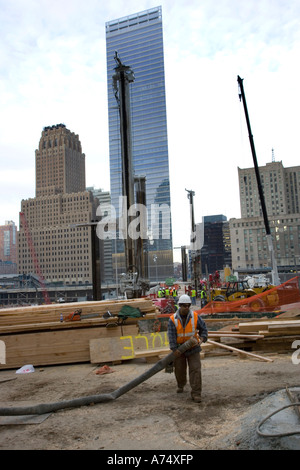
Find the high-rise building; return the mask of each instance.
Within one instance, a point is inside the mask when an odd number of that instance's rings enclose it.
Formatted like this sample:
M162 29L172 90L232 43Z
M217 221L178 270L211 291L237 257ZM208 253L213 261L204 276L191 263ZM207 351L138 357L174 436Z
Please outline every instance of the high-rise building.
M85 156L82 152L79 137L67 129L63 124L44 128L36 154L36 197L21 201L21 212L25 216L20 218L20 229L18 235L18 269L20 274L38 274L36 259L42 276L46 281L63 285L82 284L91 284L93 279L91 237L91 228L88 224L95 218L97 202L92 193L85 189ZM26 234L26 223L29 227Z
M277 265L279 270L290 270L300 265L300 166L284 168L282 162L272 161L259 169L273 245ZM240 191L241 219L230 219L230 229L232 248L232 268L238 270L259 270L263 268L271 268L271 262L264 221L262 214L261 206L256 177L254 168L242 169L238 168Z
M208 273L212 274L217 270L222 270L227 266L231 267L231 247L229 227L226 216L222 215L214 215L210 216L204 216L202 224L203 238L203 245L201 249L201 261L202 273Z
M148 211L148 232L150 239L148 243L148 266L150 278L156 279L157 272L160 279L173 274L172 232L171 227L171 211L168 148L166 107L162 16L161 7L157 7L121 18L106 22L107 71L109 134L110 168L111 196L112 205L119 214L119 198L122 194L122 178L120 128L120 117L114 90L112 78L115 72L116 62L114 58L116 50L123 64L130 67L134 73L134 82L130 84L130 96L132 140L132 156L134 177L146 177L146 203ZM164 217L161 212L158 217L151 217L151 208L168 207L168 211L164 211ZM123 250L118 242L119 251Z
M294 214L300 212L300 166L284 168L282 162L277 162L273 161L259 168L260 177L264 195L268 217L284 214ZM257 217L262 216L261 206L256 177L254 168L242 169L238 168L240 194L241 218L250 217Z
M5 221L5 225L0 226L0 274L10 274L17 273L17 227L13 221Z
M59 125L45 127L42 133L38 148L35 153L36 159L36 197L66 193L71 193L85 191L85 156L82 152L79 136L68 130L64 124L57 124Z

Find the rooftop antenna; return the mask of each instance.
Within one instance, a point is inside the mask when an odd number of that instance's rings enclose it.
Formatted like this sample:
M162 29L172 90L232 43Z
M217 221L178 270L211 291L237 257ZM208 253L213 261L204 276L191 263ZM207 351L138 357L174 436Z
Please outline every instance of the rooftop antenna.
M275 159L274 150L272 147L272 162L275 162Z

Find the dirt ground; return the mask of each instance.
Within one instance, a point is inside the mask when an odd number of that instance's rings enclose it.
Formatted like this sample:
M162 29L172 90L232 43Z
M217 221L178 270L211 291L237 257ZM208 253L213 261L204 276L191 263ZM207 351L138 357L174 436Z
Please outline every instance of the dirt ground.
M39 417L41 422L28 424L11 424L15 417L0 417L0 450L167 450L188 451L230 449L252 449L251 441L243 438L239 427L242 417L258 402L271 393L284 388L300 385L300 365L292 364L292 354L274 354L272 363L230 354L216 357L205 357L202 361L202 372L203 386L202 403L196 404L191 399L188 384L183 394L177 394L174 374L167 373L163 370L117 399L106 403L62 410L52 413L46 417ZM109 364L112 373L104 375L94 374L99 367L89 363L36 368L34 373L18 375L14 370L5 370L0 372L0 396L1 406L23 406L54 402L85 396L112 392L137 377L153 365L142 359L138 359L115 365ZM250 433L255 434L255 422L250 428Z

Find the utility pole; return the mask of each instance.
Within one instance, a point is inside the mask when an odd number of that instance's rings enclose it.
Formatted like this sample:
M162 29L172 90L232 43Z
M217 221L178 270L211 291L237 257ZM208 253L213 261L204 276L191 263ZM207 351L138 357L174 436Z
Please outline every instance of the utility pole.
M274 251L272 237L269 224L266 207L262 186L260 176L259 170L257 162L256 154L253 137L250 124L246 101L243 85L243 80L238 75L239 94L240 102L242 99L244 108L249 137L256 177L260 199L264 221L269 250L271 258L272 272L272 283L275 285L279 285L280 283Z

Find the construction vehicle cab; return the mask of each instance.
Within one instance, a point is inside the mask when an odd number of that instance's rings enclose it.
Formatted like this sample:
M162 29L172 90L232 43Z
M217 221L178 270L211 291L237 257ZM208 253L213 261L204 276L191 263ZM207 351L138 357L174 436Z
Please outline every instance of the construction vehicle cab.
M226 287L214 288L212 289L211 294L212 300L217 301L232 301L246 298L257 294L256 293L255 290L250 288L247 281L231 281L226 283Z
M270 285L264 286L255 286L251 288L246 280L241 281L232 281L227 283L226 287L220 288L215 288L211 290L212 300L216 302L235 301L242 300L256 296L253 300L247 304L252 312L258 312L267 309L277 307L279 299L277 292L271 292L267 295L263 295L258 297L258 294L262 294L271 290L274 286Z

